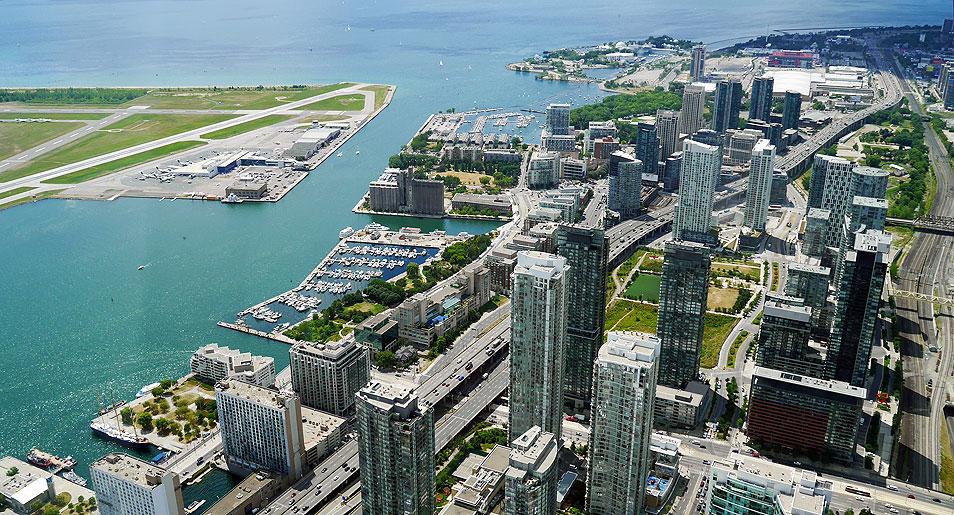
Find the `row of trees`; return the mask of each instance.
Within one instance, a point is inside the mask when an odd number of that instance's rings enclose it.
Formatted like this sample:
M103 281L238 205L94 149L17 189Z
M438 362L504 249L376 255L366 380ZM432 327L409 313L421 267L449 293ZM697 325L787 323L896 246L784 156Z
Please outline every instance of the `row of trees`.
M121 104L142 96L148 91L144 89L96 88L61 88L59 89L35 89L13 90L0 90L0 102L14 102L44 104Z
M571 111L570 116L570 123L576 127L586 127L590 121L604 121L622 118L631 118L648 114L655 113L658 109L677 110L681 109L682 100L680 96L672 92L665 91L660 86L654 90L642 92L631 95L613 95L603 98L601 102L582 106ZM635 132L636 126L623 125L619 127L621 141L628 142L630 133Z

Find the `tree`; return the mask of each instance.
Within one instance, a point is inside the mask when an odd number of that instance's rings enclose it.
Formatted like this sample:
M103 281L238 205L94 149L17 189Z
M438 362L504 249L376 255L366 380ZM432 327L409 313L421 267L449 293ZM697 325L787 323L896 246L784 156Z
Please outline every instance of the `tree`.
M153 430L153 418L150 414L146 413L142 413L138 416L137 421L138 425L146 432Z
M172 387L173 383L174 382L170 379L165 379L160 382L160 386L165 390L167 390Z
M161 386L157 386L151 390L151 394L155 397L159 397L164 393L165 389Z
M489 185L491 181L491 177L487 176L483 176L479 178L479 182L483 185Z
M378 368L385 369L390 369L393 365L395 360L395 356L393 352L389 351L384 351L379 353L375 357L375 363Z
M416 279L420 277L420 267L417 263L413 263L408 264L406 270L407 277L411 279Z
M66 506L69 502L70 498L71 498L69 494L65 493L61 493L56 495L53 503L58 506L62 507Z
M120 413L122 422L125 424L130 425L133 423L133 411L129 406L123 408Z
M7 471L7 476L13 476L19 473L19 471L17 467L13 466L14 467L10 467Z

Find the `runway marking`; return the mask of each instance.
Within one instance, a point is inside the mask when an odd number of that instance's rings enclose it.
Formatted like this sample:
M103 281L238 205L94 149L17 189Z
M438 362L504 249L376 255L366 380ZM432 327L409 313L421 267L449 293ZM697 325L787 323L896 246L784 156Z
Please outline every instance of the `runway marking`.
M41 147L37 149L34 152L38 153L44 150L45 148L46 147Z
M61 140L58 140L52 144L55 144L53 145L58 144L62 142L62 138Z

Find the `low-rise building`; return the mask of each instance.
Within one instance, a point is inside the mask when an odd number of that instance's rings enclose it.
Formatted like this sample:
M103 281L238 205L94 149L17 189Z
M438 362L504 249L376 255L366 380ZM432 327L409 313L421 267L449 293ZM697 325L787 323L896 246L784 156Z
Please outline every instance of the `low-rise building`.
M737 456L735 460L717 461L711 465L710 486L706 494L705 513L713 515L827 515L832 493L832 483L822 479L813 471L797 469L765 460L746 456Z
M509 460L511 449L505 446L495 445L491 452L472 468L468 477L459 485L459 489L453 500L453 504L468 509L477 514L488 514L504 494L505 474L509 465Z
M236 349L212 343L199 348L190 359L190 368L193 374L200 380L208 384L212 385L226 378L231 377L260 386L268 387L275 384L275 373L274 359L270 357L254 356L250 353L242 353Z
M240 199L246 199L257 200L263 198L267 191L267 185L264 183L238 180L226 187L226 197L234 196Z
M15 512L26 515L34 512L33 505L38 502L44 504L55 498L52 476L47 473L47 477L41 477L33 473L19 472L11 474L12 467L0 481L0 495Z
M401 303L394 311L392 316L398 323L398 335L412 343L428 347L434 343L441 336L462 326L468 318L470 310L477 310L490 300L490 274L488 269L477 263L473 263L463 269L456 279L449 285L434 291L417 294Z
M90 470L99 511L103 515L177 515L185 512L178 475L134 457L119 453L111 453L96 461L90 466Z
M263 507L280 492L283 482L281 477L273 473L262 470L247 477L227 494L202 514L206 515L245 515Z
M569 180L582 181L586 179L587 166L584 160L571 157L563 157L561 160L561 171L560 175L562 179Z
M306 130L303 135L299 138L285 154L290 157L302 160L308 159L318 150L335 139L340 133L340 129L328 127L319 127Z
M398 325L396 321L392 319L389 311L384 311L366 319L357 325L354 332L354 338L360 344L372 348L376 352L380 352L385 350L389 350L392 344L398 337Z
M512 215L512 205L510 199L507 195L493 195L462 193L457 193L452 199L452 210L457 211L475 211L479 213L490 212L494 214L508 216Z
M525 232L530 230L536 224L548 222L559 222L562 218L562 213L559 209L545 208L538 207L530 210L524 223L523 229Z
M664 427L694 428L708 411L708 407L711 400L711 390L707 384L699 381L690 381L683 390L662 385L658 385L656 389L656 398L654 408L655 423Z
M490 287L493 292L497 294L509 296L512 286L511 277L515 268L517 259L517 251L512 249L505 248L493 249L485 261L485 265L490 272Z
M560 165L560 154L553 152L534 152L531 156L528 167L528 176L527 183L530 188L535 189L544 189L553 187L557 185L559 181Z
M679 448L681 444L681 440L662 433L653 432L650 439L650 450L652 462L647 479L645 505L648 513L658 513L671 499L676 489L675 486L678 480L679 462Z
M302 407L302 430L304 443L305 463L309 466L314 466L337 449L341 442L342 431L347 419L306 407Z

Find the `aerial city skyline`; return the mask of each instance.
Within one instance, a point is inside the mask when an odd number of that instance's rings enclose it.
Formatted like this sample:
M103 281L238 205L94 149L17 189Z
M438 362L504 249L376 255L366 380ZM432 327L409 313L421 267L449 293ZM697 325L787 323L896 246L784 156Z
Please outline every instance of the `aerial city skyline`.
M65 301L51 304L78 328L42 361L34 355L62 321L52 320L46 335L37 316L2 319L5 333L33 327L34 339L12 338L6 360L32 359L49 385L28 376L5 385L10 423L0 434L0 513L136 515L315 514L569 515L681 513L775 515L954 514L953 247L954 22L948 5L918 25L754 30L755 37L728 26L673 30L675 36L600 36L575 6L586 41L522 44L522 50L466 61L450 53L429 54L433 63L410 67L401 60L422 50L412 28L398 39L381 18L340 23L337 52L364 61L370 49L394 56L395 71L312 80L226 86L176 84L156 65L156 87L72 84L67 70L26 87L22 76L0 85L0 228L11 222L9 267L46 270L48 287L29 294L11 277L11 314L57 291ZM123 211L116 224L137 220L138 235L107 224L70 242L76 270L56 271L59 254L23 251L31 215L50 236L103 208ZM82 344L100 338L84 324L137 326L142 342L119 331L88 351ZM43 370L84 359L72 393ZM292 44L310 60L327 57L330 48L317 41ZM179 326L158 342L151 338L172 310L180 313ZM88 285L77 312L65 300L77 283ZM107 268L112 278L93 286L83 268ZM31 420L21 416L26 390L37 406ZM210 82L228 81L228 72L208 66ZM402 7L382 7L396 22L409 15ZM125 245L103 258L104 238ZM432 14L469 17L452 5ZM35 16L7 7L12 20ZM52 215L66 205L74 216Z

